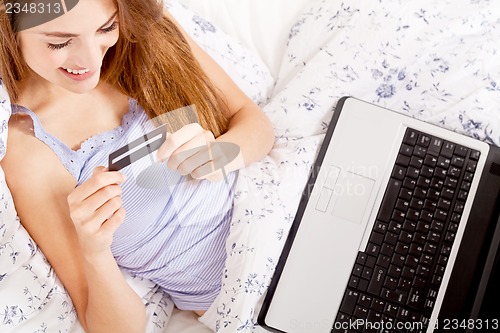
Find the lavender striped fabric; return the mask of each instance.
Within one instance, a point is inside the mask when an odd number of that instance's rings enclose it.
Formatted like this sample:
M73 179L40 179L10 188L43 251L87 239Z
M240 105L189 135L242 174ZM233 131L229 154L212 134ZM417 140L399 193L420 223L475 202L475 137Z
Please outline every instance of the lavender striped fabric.
M121 170L128 178L122 186L126 219L115 233L112 248L113 253L119 266L135 275L149 279L160 285L180 309L207 310L219 292L223 267L226 257L225 242L228 235L233 203L233 186L236 177L235 173L230 173L225 181L215 182L190 180L167 168L164 163L155 163L151 154ZM142 109L135 100L129 98L129 111L123 118L120 126L110 131L98 134L84 141L78 150L71 149L55 137L45 131L36 115L31 111L19 105L13 105L13 113L25 113L33 119L35 135L56 153L65 167L80 184L91 176L95 167L108 165L108 154L152 130L153 126Z

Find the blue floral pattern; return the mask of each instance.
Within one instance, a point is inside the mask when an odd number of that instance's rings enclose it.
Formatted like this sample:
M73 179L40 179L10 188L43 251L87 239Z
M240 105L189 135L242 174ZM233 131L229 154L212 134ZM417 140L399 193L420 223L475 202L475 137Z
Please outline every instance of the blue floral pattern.
M222 276L221 292L209 311L213 316L202 317L216 332L263 332L256 320L260 307L291 225L307 179L337 101L341 96L350 95L487 142L500 146L500 66L497 60L500 36L500 2L493 0L472 1L468 0L447 1L425 0L412 2L393 0L347 2L336 0L314 0L291 28L278 79L274 81L260 59L207 21L171 0L166 6L200 45L221 64L248 95L261 106L274 125L276 138L274 148L267 157L240 171L236 186L235 203L230 235L227 242L228 257ZM5 180L0 176L0 331L5 332L77 332L76 316L70 299L37 247L20 225ZM162 332L167 325L174 304L150 282L127 276L128 281L144 299L150 316L148 332ZM0 84L0 154L6 151L6 121L10 113L8 99Z

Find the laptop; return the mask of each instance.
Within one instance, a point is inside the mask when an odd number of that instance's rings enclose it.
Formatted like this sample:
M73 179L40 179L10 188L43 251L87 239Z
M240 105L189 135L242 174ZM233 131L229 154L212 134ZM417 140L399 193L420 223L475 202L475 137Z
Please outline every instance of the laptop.
M268 331L294 333L366 332L422 332L492 330L500 329L500 315L487 308L498 300L498 287L492 281L498 259L498 244L500 237L500 148L352 97L344 97L338 103L301 199L297 213L258 317L258 323ZM488 305L484 302L492 292L497 292Z

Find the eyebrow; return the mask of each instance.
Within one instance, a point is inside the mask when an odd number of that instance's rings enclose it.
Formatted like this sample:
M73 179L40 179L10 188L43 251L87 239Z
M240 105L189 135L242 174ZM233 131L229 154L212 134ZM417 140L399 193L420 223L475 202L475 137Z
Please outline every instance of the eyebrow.
M76 34L61 32L41 32L40 34L50 37L55 37L66 38L77 37L80 35ZM98 30L102 29L108 25L116 16L118 12L117 10L107 21L107 22L102 25Z

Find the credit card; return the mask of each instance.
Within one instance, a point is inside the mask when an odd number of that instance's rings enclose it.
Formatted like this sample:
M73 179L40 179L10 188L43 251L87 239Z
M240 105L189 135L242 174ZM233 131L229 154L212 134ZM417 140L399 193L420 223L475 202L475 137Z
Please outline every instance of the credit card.
M109 171L118 171L138 160L159 149L162 144L166 140L167 130L166 124L163 124L154 130L131 142L110 154L109 157L108 167Z

